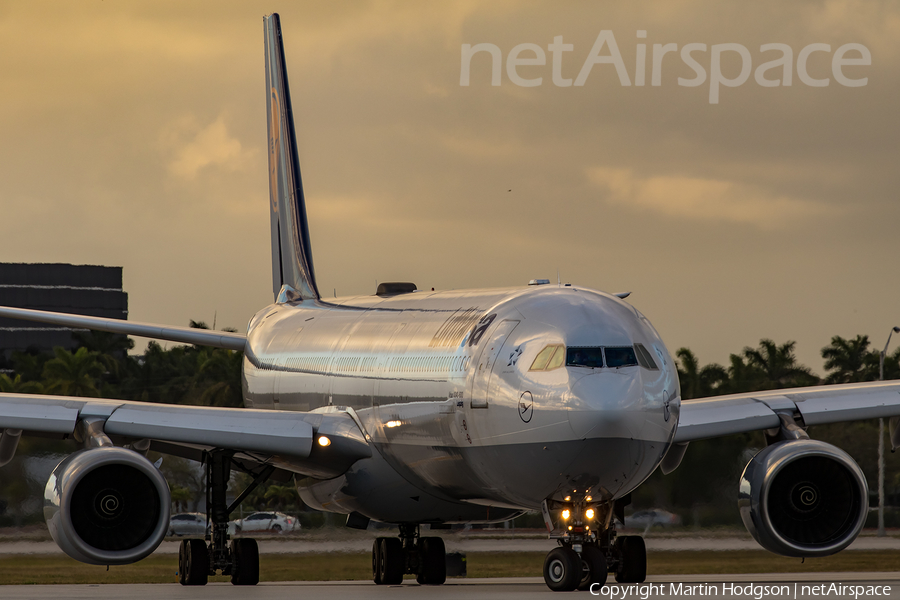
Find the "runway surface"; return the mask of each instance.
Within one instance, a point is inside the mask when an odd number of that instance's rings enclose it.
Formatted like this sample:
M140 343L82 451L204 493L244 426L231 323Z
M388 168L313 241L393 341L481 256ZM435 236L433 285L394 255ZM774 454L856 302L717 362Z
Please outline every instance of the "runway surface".
M284 540L262 539L258 541L261 554L347 552L371 552L372 538L359 537L351 539L323 540L288 539ZM760 550L760 546L750 537L657 537L647 536L645 540L647 551L683 551L702 550L711 551ZM520 539L486 538L459 539L452 536L445 536L447 551L474 552L520 552L524 551L547 552L558 545L554 540L529 538ZM0 543L0 555L17 554L53 554L62 552L53 541L18 541ZM900 550L900 537L861 536L848 548L852 550ZM157 550L155 554L178 554L179 541L164 541Z
M550 592L541 578L452 579L442 586L420 586L410 579L400 586L379 587L370 582L303 582L269 583L251 587L240 587L219 583L189 588L174 584L11 586L0 586L0 596L5 600L67 600L72 599L185 600L226 599L247 600L282 600L286 598L305 598L314 599L334 597L353 600L386 599L417 600L522 600L605 597L618 600L623 598L624 586L611 585L603 597L580 591L573 595ZM627 599L690 598L698 596L746 600L810 598L823 599L900 598L900 573L820 573L815 574L703 575L650 577L646 583L628 590ZM832 581L850 588L835 588L845 593L828 593ZM866 590L872 591L878 586L879 596L867 594ZM861 589L863 594L853 595Z

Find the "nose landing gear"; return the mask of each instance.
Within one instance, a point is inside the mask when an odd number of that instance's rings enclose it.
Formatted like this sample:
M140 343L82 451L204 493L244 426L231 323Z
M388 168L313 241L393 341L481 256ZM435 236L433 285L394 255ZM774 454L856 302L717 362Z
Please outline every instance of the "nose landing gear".
M550 551L544 562L543 575L547 586L554 591L590 590L594 586L606 584L609 572L613 572L618 583L642 583L646 577L646 552L643 540L640 536L625 536L617 537L612 520L613 503L592 504L590 495L574 501L568 496L565 502L544 501L543 513L551 531L549 538L557 540L560 546ZM563 527L553 529L549 514L550 507L559 509Z
M418 524L400 524L400 538L378 537L373 544L372 559L374 583L381 585L401 585L404 574L415 574L418 583L425 585L442 585L446 579L445 545L441 537L420 537Z

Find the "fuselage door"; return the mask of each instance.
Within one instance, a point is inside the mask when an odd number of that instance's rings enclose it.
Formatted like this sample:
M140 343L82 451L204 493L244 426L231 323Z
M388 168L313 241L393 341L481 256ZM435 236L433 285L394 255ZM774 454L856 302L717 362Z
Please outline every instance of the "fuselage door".
M491 375L506 340L515 327L519 324L519 320L503 320L494 330L491 335L480 341L481 348L477 367L473 377L473 381L471 397L471 408L487 408L489 404Z

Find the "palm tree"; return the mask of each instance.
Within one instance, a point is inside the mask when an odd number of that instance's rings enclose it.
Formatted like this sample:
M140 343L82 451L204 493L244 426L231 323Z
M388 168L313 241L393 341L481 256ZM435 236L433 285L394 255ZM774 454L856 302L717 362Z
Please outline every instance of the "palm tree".
M721 365L713 363L700 368L698 359L689 348L681 348L675 353L680 365L676 365L681 385L682 399L690 399L710 396L721 392L722 385L727 381L728 377L727 371Z
M119 377L121 370L120 365L129 360L127 352L134 347L134 341L125 335L99 331L89 331L87 332L75 332L71 334L81 347L85 347L90 351L98 353L99 359L113 377Z
M6 374L0 374L0 392L5 393L30 393L35 394L43 392L44 388L40 382L34 381L22 381L22 376L18 374L13 378Z
M203 389L200 398L201 404L210 406L239 407L243 406L241 368L244 354L230 350L205 348L200 351L197 362L197 376L195 381L199 389Z
M191 491L188 488L177 485L173 485L170 492L170 498L175 508L175 512L185 512L189 503L192 499Z
M798 364L794 353L795 341L789 341L779 346L769 339L762 339L757 349L746 347L743 352L748 364L757 368L764 374L763 389L772 389L788 387L796 387L816 384L819 380L808 367Z
M25 352L19 351L13 351L11 357L13 369L16 373L21 375L24 381L40 381L41 379L44 365L50 358L48 354L39 352L33 349Z
M297 490L290 484L282 486L273 484L269 486L265 493L265 498L270 505L274 505L275 510L282 511L291 506L295 506L299 500L299 496Z
M765 373L758 367L745 360L742 355L734 354L729 355L728 379L721 388L727 393L741 393L761 390L765 388Z
M855 339L848 340L838 336L832 337L830 346L822 347L821 354L825 361L824 365L826 370L831 371L825 379L826 384L851 383L878 380L879 353L869 350L869 340L867 335L857 335Z
M893 353L886 355L884 365L884 380L900 379L900 348L897 348ZM878 359L878 352L873 352L876 362Z
M55 347L54 352L55 357L44 364L43 377L46 382L45 392L71 396L100 397L98 383L105 370L103 365L98 359L99 354L81 347L74 354L60 347Z

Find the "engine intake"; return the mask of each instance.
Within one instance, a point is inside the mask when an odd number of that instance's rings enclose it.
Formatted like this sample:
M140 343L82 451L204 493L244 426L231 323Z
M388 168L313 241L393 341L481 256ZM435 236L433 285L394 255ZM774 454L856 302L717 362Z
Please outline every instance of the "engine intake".
M864 475L854 460L843 450L821 441L802 439L772 444L760 452L748 463L741 478L738 504L744 524L756 541L767 550L784 556L801 557L827 556L842 550L855 540L864 525L868 508L868 486Z
M146 557L156 549L164 537L169 524L170 494L166 480L146 458L131 450L112 446L76 451L56 466L45 487L44 516L53 539L67 555L84 563L106 565L130 564Z

